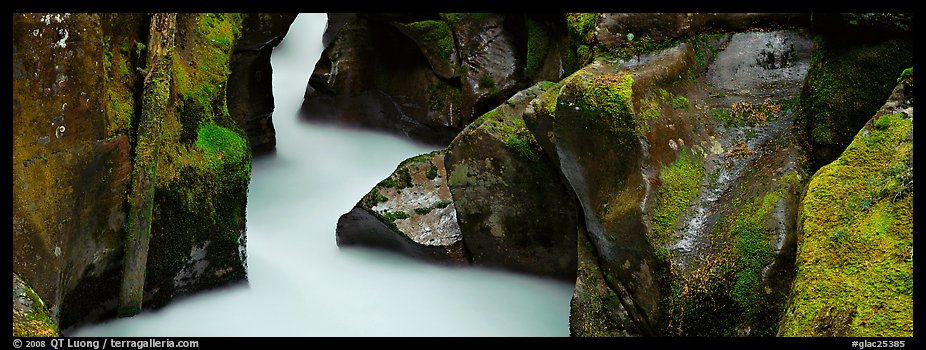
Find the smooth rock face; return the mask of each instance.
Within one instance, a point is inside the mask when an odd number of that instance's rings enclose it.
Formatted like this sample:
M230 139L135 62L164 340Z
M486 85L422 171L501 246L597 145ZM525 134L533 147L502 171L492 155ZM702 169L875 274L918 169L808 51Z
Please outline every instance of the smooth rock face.
M580 226L573 197L559 178L554 164L548 161L531 133L525 126L521 116L531 100L544 91L542 83L516 94L496 109L487 113L468 126L448 147L446 160L450 186L465 244L474 265L496 267L541 275L551 276L571 281L575 280L576 266L576 232Z
M913 105L912 76L908 82L898 84L889 99L856 135L853 141L835 161L820 168L812 178L802 199L798 225L797 270L786 313L781 321L778 336L822 336L826 337L883 336L909 337L913 335Z
M64 329L114 316L122 266L128 185L132 173L133 129L142 103L136 97L145 77L138 64L144 61L148 27L144 14L15 14L13 18L13 267L44 301L54 322ZM232 29L240 24L234 15L220 15L207 20L204 16L183 14L177 17L182 34L176 39L181 49L172 59L178 59L172 103L165 117L156 188L155 211L147 266L145 307L160 307L179 295L245 279L244 212L251 157L246 137L225 111L226 70L234 39ZM230 149L205 141L216 135L234 143ZM218 124L203 130L204 119ZM207 66L215 68L209 71L186 67ZM207 131L224 131L218 135Z
M310 80L302 110L303 115L308 118L386 130L428 143L446 145L468 124L518 91L542 80L558 80L565 72L566 58L565 29L552 23L558 20L540 16L489 14L363 14L330 16L326 36L330 38ZM536 66L528 73L526 64L529 59ZM528 35L527 22L535 29Z
M228 79L227 99L229 112L235 120L245 131L255 154L271 151L275 145L275 133L271 118L274 107L272 92L272 70L270 59L273 48L281 42L297 14L247 13L242 15L242 26L241 35L236 43L229 67L230 73Z
M447 182L444 152L438 151L411 158L399 165L395 172L372 189L349 213L342 215L338 222L336 233L338 246L360 245L378 247L402 252L411 256L451 264L468 264L469 260L462 241L461 230L457 223L456 211Z

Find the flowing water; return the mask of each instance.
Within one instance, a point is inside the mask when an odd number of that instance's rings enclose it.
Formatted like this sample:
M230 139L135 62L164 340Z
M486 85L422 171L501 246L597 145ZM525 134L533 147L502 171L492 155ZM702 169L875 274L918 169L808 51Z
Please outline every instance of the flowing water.
M335 225L340 215L347 212L372 186L390 174L402 159L434 150L390 135L304 122L296 117L308 79L322 50L321 37L327 20L324 14L300 14L272 56L275 109L273 119L277 134L277 152L254 158L247 207L248 284L201 293L175 301L164 308L71 331L69 336L568 336L568 311L573 285L535 277L469 267L453 268L429 264L386 252L357 248L339 249L335 242Z

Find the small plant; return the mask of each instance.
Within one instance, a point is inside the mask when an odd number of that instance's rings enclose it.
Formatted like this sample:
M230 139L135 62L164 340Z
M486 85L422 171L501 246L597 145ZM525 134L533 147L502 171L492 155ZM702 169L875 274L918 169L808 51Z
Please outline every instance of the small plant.
M728 165L732 165L733 161L736 159L748 157L753 154L753 151L749 149L746 143L741 141L729 150L726 155Z
M415 213L422 215L430 213L433 210L430 208L423 207L419 207L414 209Z
M490 90L496 88L496 84L494 80L490 75L486 74L483 74L479 79L479 84L481 88L489 89Z
M673 105L676 109L683 109L687 110L689 107L689 101L686 97L682 96L677 96L672 99Z
M426 172L425 174L427 178L432 180L438 176L438 171L437 167L432 164Z

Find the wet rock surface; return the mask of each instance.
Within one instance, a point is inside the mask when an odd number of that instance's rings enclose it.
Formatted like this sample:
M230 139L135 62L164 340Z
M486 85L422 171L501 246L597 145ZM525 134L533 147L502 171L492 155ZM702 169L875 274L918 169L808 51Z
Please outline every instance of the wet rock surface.
M468 124L524 88L542 80L557 80L566 73L567 51L563 42L565 28L554 24L557 19L540 16L493 14L442 13L438 14L393 14L331 15L328 21L331 25L325 35L330 38L307 87L302 113L307 118L391 131L425 143L446 145Z
M297 14L261 13L248 13L242 15L242 24L241 35L236 42L229 66L230 73L228 79L227 99L229 112L235 120L245 131L255 154L271 151L275 145L275 133L271 118L274 107L272 91L272 70L270 59L273 48L281 42Z

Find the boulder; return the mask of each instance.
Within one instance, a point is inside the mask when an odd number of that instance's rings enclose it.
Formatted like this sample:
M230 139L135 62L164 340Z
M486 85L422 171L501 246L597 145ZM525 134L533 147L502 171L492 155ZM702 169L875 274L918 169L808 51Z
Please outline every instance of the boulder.
M437 151L410 158L402 162L392 174L378 184L358 202L352 210L339 218L336 231L337 243L339 247L355 245L375 247L396 251L418 258L454 265L469 264L469 257L463 244L461 231L457 221L457 211L447 184L447 172L445 166L445 155L443 151Z
M576 231L581 226L571 191L560 180L554 164L548 160L534 137L526 127L522 116L530 101L553 83L539 84L517 93L502 105L480 117L457 136L447 149L446 161L450 187L465 245L474 265L500 268L574 281L576 272Z
M541 83L516 94L504 104L480 117L459 134L446 149L406 160L390 177L381 182L348 213L339 219L337 235L339 245L358 244L384 247L402 251L413 256L453 263L461 263L498 268L574 281L576 270L576 232L580 227L573 198L525 125L521 116L533 98L552 83ZM443 249L438 255L430 242L437 242Z
M913 337L913 101L912 76L908 80L897 84L891 96L855 136L852 142L836 160L820 168L811 178L801 202L798 225L797 269L787 309L778 332L779 336L857 337L862 336L893 337Z
M301 114L307 118L385 130L431 144L446 145L469 123L522 89L542 80L557 80L566 73L569 56L564 44L565 28L558 17L536 15L444 13L440 14L370 14L330 17L325 49L309 81Z

